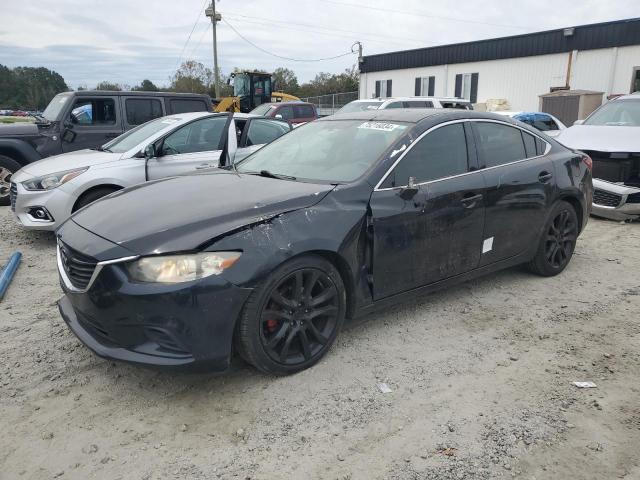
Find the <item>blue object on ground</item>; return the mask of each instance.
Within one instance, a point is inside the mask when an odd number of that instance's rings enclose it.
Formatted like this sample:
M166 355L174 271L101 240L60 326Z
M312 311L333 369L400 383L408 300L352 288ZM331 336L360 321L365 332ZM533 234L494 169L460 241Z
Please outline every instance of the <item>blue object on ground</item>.
M9 259L9 260L5 267L0 273L0 300L2 300L10 283L13 278L21 260L22 254L19 252L14 252Z

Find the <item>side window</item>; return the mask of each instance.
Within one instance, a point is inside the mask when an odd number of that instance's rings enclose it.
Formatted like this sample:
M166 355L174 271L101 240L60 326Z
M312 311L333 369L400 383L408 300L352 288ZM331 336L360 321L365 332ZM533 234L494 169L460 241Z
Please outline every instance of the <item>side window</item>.
M313 118L315 117L315 113L313 109L314 108L309 105L298 105L293 107L294 111L294 118Z
M536 128L541 131L546 131L557 130L559 129L557 125L553 119L547 115L538 117L534 120L533 125Z
M432 108L433 106L432 102L422 101L407 101L409 102L404 102L404 107L407 108Z
M163 116L161 100L157 99L126 99L125 104L126 116L128 125L139 125L153 119L158 118Z
M245 145L247 147L254 145L260 145L269 143L290 131L290 127L287 123L276 121L260 119L254 119L249 122Z
M403 103L404 102L392 102L385 107L386 109L399 108L404 108Z
M477 147L481 162L481 166L492 167L523 159L527 157L522 136L519 129L501 123L477 122L475 124L477 135Z
M547 148L547 143L542 140L538 138L535 139L536 143L536 151L537 155L543 155L545 152Z
M283 106L277 110L276 115L281 115L284 120L290 120L294 118L292 106Z
M534 157L538 155L537 151L536 142L536 137L526 132L522 131L522 136L524 141L526 153L527 158Z
M112 125L116 125L116 118L115 103L113 99L109 98L105 98L87 99L77 99L73 105L70 117L72 123L83 126Z
M175 99L169 99L169 101L171 114L175 114L192 112L205 111L209 111L206 104L203 100L193 99Z
M458 123L438 128L425 136L413 147L399 163L384 182L383 187L387 188L408 185L408 177L414 177L416 183L440 179L468 172L468 159L466 139L463 125Z
M193 122L180 128L166 137L162 146L162 155L170 155L190 153L218 150L220 142L227 119L226 115L217 117L207 118Z

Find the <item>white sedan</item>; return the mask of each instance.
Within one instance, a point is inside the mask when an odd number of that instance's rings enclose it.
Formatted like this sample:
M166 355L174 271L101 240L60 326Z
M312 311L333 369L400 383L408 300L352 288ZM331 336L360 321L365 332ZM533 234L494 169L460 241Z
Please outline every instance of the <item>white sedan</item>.
M238 161L291 130L290 124L284 121L246 114L194 112L173 115L152 120L129 131L97 149L77 151L47 158L27 165L13 175L11 181L11 206L18 223L27 229L54 230L74 212L98 199L123 188L151 180L214 168ZM167 195L175 195L179 202L179 192L167 192ZM221 158L223 150L227 153Z

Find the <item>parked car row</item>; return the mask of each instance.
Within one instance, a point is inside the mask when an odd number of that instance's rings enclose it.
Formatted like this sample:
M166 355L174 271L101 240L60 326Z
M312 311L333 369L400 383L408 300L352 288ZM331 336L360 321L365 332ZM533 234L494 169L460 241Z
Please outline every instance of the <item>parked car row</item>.
M33 223L44 200L56 229L58 270L65 295L58 304L64 320L81 341L102 357L148 365L227 370L234 351L261 371L276 375L291 374L314 365L328 352L344 321L414 294L430 291L522 262L536 274L558 275L569 263L578 237L589 217L592 193L590 157L564 146L530 126L499 115L451 109L377 109L373 111L340 114L310 122L294 130L281 119L229 114L197 113L173 115L142 124L95 151L77 152L34 163L13 177L12 188L18 219ZM102 185L108 177L124 188L82 207L79 184ZM204 167L189 175L175 175L194 168ZM241 149L253 149L244 159Z

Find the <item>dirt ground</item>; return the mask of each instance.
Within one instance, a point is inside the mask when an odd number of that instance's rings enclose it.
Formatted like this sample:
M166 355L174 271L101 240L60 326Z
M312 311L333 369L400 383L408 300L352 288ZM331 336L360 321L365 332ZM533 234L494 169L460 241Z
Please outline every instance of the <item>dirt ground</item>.
M640 225L591 219L568 269L559 277L544 279L514 268L385 310L347 327L326 359L312 369L288 378L265 377L239 362L227 376L171 374L112 363L95 357L68 331L54 304L61 294L56 273L53 235L22 231L13 224L8 208L0 208L0 264L17 248L25 256L0 310L0 479L351 479L640 479ZM572 381L595 381L596 389L577 389ZM383 394L376 384L386 382L393 392Z

